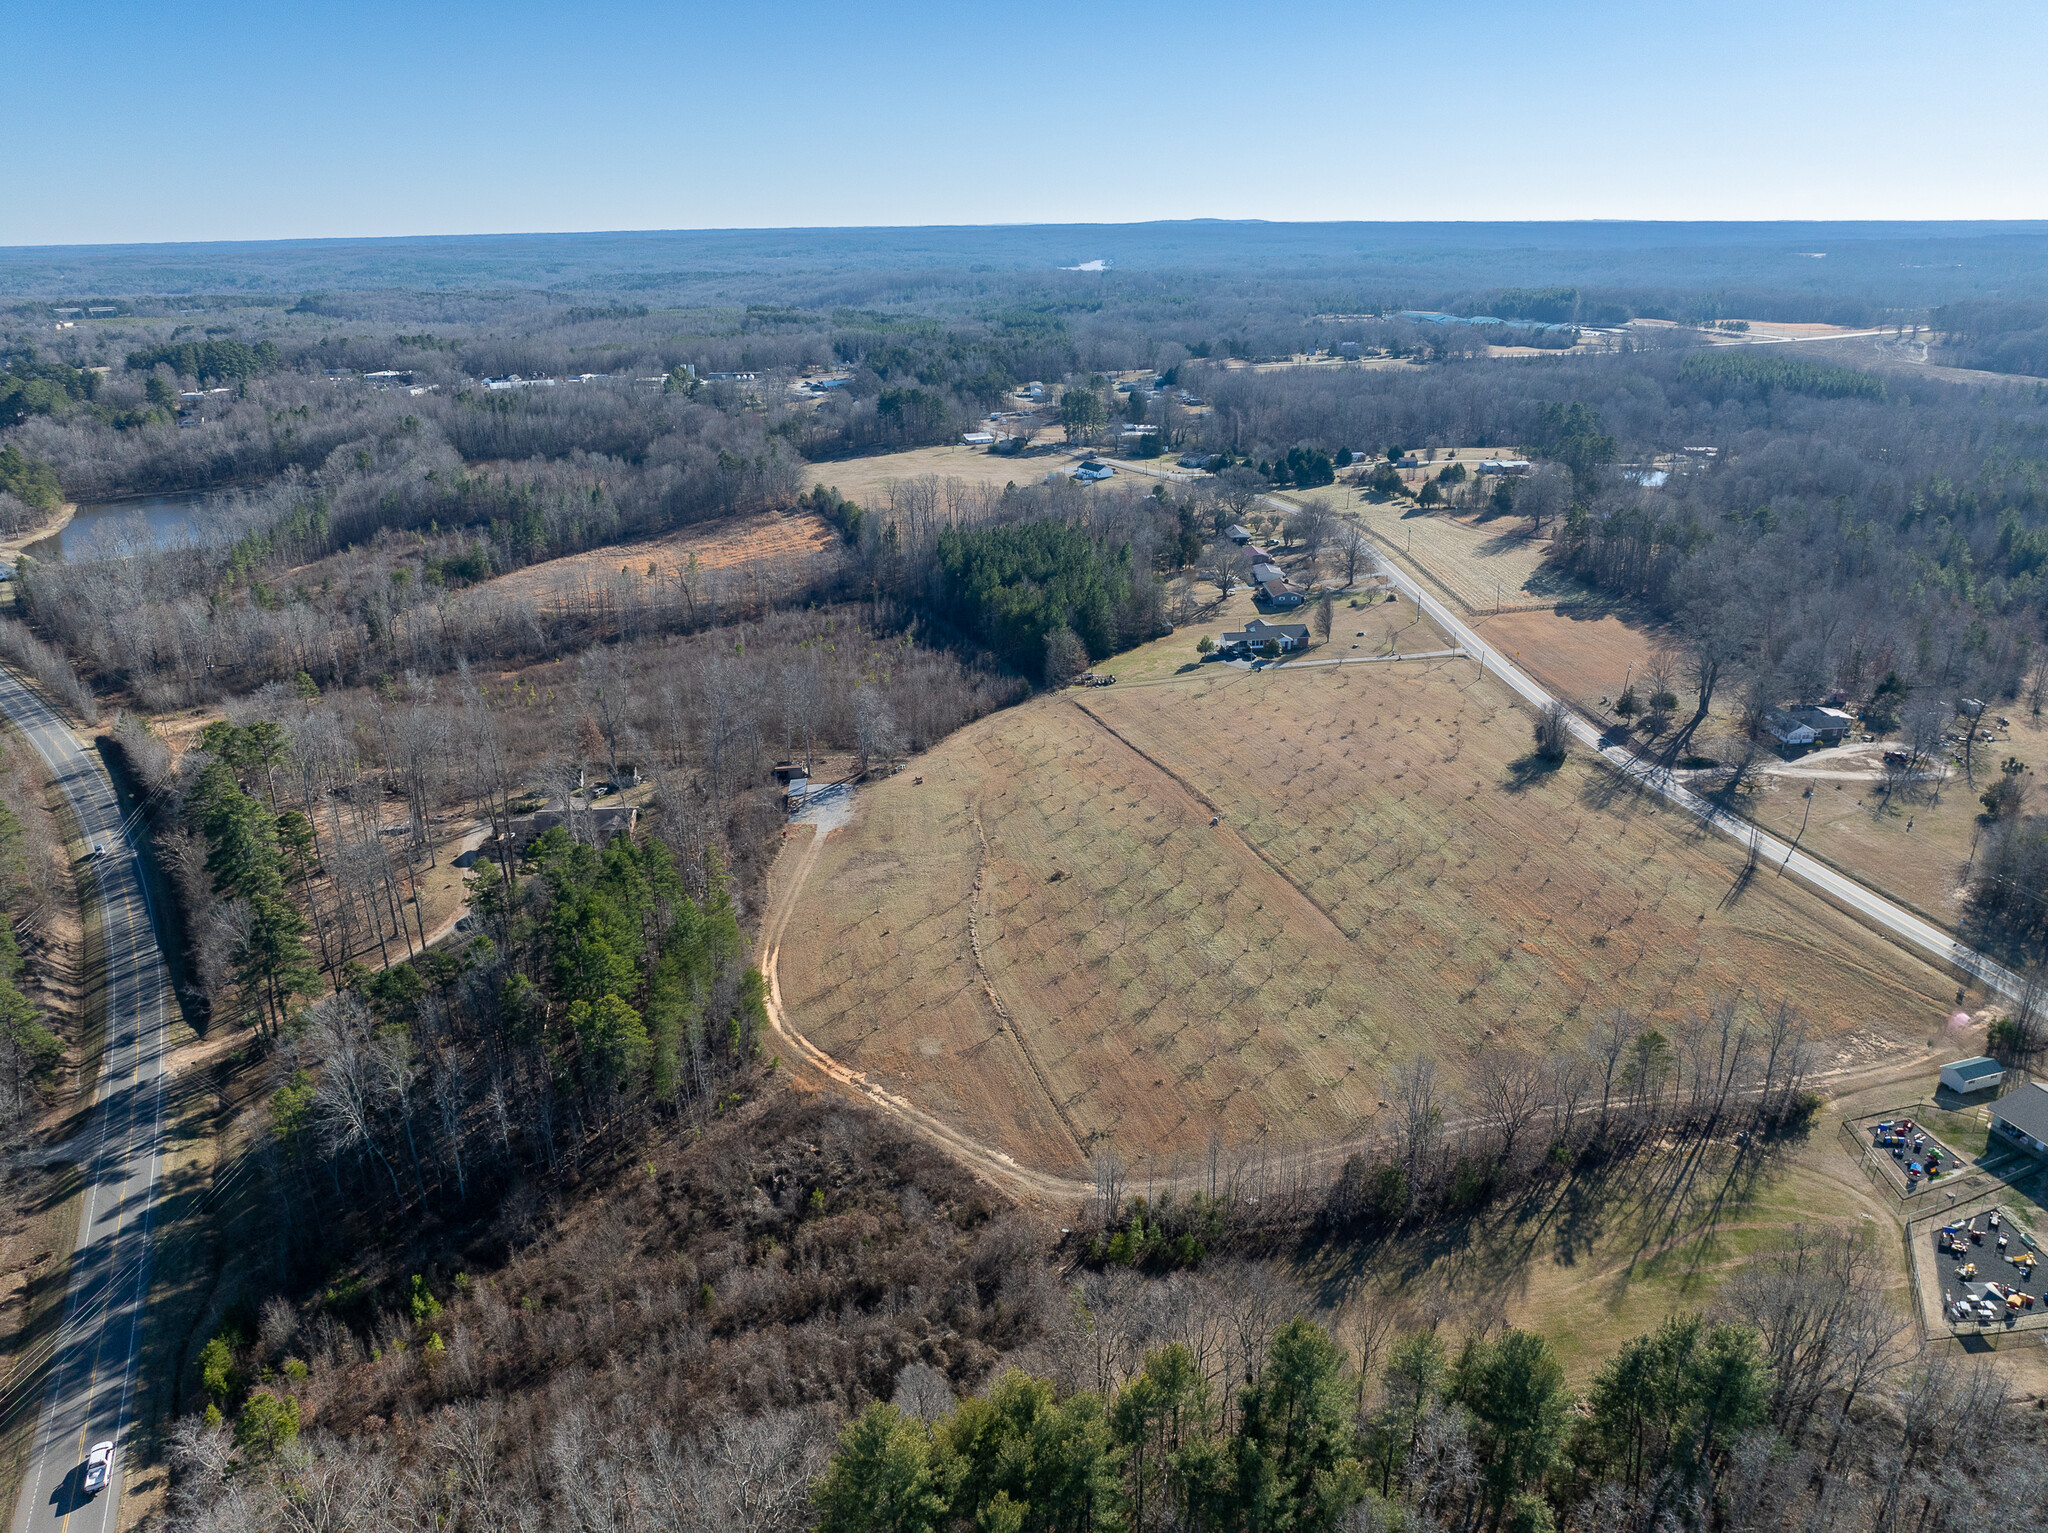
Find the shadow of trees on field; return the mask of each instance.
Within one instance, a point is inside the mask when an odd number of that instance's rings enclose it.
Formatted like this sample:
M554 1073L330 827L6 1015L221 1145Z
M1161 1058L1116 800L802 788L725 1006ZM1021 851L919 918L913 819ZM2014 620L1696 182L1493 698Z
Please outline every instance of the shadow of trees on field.
M1563 765L1563 759L1548 759L1533 751L1508 764L1502 786L1509 793L1525 792L1557 773Z
M1604 1247L1613 1265L1606 1273L1588 1272L1582 1281L1597 1282L1607 1302L1617 1302L1636 1281L1676 1279L1680 1292L1692 1291L1727 1254L1723 1235L1730 1226L1745 1223L1760 1194L1804 1134L1784 1140L1704 1141L1670 1152L1623 1151L1603 1161L1582 1164L1521 1194L1463 1215L1357 1236L1331 1235L1303 1243L1298 1265L1322 1304L1334 1310L1361 1298L1407 1311L1403 1324L1428 1325L1456 1316L1477 1330L1500 1322L1505 1305L1528 1297L1540 1263L1568 1271L1589 1267Z

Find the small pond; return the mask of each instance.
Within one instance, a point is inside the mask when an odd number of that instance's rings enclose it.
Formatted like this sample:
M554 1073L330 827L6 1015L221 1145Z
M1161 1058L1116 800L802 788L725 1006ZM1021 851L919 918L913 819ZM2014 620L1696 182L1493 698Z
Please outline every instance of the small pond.
M79 505L71 521L59 533L27 545L23 552L35 559L87 559L182 546L201 540L199 515L203 498L199 493L182 492Z

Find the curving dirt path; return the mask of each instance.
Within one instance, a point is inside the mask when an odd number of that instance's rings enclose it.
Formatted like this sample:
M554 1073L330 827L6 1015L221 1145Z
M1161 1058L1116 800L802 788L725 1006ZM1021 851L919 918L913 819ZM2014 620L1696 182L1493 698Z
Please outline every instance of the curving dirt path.
M973 821L979 844L979 856L969 913L968 934L976 970L986 999L1000 1021L999 1031L1005 1032L1015 1044L1080 1160L1088 1159L1086 1141L1064 1102L1056 1095L1035 1050L999 996L986 962L978 930L989 862L989 843L977 804Z
M1069 1210L1095 1193L1092 1182L1034 1171L950 1126L818 1048L791 1024L782 1005L777 968L782 936L825 842L838 825L800 823L793 826L777 864L794 859L764 919L757 945L757 962L767 983L767 1008L771 1033L784 1045L794 1064L888 1115L1003 1190L1023 1200ZM810 832L799 849L798 837Z
M779 877L757 939L756 962L766 980L769 1027L782 1049L786 1067L808 1075L889 1116L1012 1197L1069 1215L1097 1192L1093 1181L1034 1170L948 1124L816 1046L792 1024L782 1002L777 969L784 933L827 839L851 818L847 793L819 820L792 824L775 870ZM1920 1079L1932 1066L1928 1057L1913 1050L1900 1057L1883 1058L1811 1072L1808 1083L1832 1097L1874 1086L1888 1079ZM1368 1122L1364 1133L1286 1154L1309 1169L1331 1169L1383 1137ZM1180 1179L1193 1191L1203 1184L1199 1174ZM1477 1120L1465 1116L1447 1126L1457 1127Z

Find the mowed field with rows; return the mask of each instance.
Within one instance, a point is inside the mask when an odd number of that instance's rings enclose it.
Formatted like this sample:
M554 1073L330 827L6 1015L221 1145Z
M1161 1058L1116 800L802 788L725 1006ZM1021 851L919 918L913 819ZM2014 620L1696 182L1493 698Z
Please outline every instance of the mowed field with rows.
M1401 1064L1427 1051L1457 1080L1485 1048L1575 1046L1613 1006L1672 1019L1718 995L1791 996L1837 1044L1924 1034L1954 983L1766 868L1736 889L1744 854L1582 760L1530 777L1512 765L1528 753L1529 717L1467 659L1246 671L1213 666L1179 681L1050 695L971 725L860 796L853 822L830 836L782 934L778 982L790 1023L842 1062L1031 1167L1070 1171L1107 1139L1132 1163L1199 1151L1213 1135L1293 1146L1369 1134Z

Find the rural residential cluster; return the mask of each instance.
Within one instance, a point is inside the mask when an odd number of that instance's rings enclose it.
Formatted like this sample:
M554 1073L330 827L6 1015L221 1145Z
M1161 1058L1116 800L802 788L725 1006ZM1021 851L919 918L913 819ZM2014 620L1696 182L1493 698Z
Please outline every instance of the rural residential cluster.
M0 250L0 1122L0 1464L19 1528L962 1533L2018 1529L2048 1504L2048 475L2048 235L1899 225L1541 226L1540 249L1496 225L1015 227Z

